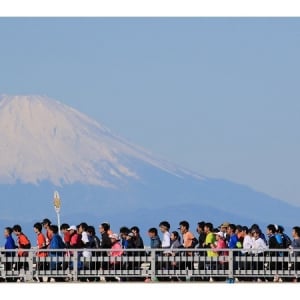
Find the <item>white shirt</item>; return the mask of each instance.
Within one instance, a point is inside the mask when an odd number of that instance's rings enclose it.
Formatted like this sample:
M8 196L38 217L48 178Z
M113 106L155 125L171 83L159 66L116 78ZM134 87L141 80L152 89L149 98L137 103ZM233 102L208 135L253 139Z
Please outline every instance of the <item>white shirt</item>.
M167 230L165 233L164 231L162 242L162 248L169 248L171 245L170 234Z
M88 235L87 232L83 231L82 234L82 235L81 239L85 246L88 242L89 243ZM86 250L84 250L83 253L83 257L91 257L91 252Z
M242 252L243 254L248 253L250 253L250 251L247 251L252 248L253 248L254 240L248 235L247 234L244 238L243 243L243 248Z
M261 238L259 238L254 240L252 248L254 251L251 252L255 255L256 254L257 254L261 253L268 248L263 239Z

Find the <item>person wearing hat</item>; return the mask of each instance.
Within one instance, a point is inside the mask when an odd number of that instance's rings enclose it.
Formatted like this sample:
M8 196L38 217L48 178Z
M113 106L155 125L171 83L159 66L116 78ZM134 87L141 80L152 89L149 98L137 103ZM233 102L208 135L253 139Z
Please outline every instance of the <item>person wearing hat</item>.
M70 233L70 248L81 248L81 240L80 236L77 231L77 227L75 225L71 225L68 229L68 230Z
M111 270L115 270L115 269L120 267L120 265L121 261L116 258L122 256L124 251L123 250L120 241L119 243L119 238L118 234L114 233L113 233L109 235L109 236L111 243L111 250L109 253L110 258L109 263L109 269ZM114 277L106 277L106 281L116 281L118 280Z

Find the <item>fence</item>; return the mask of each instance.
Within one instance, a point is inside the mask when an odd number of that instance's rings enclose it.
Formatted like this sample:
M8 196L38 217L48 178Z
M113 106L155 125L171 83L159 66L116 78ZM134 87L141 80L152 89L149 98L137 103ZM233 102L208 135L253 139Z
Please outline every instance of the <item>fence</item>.
M124 249L123 256L109 256L112 250L88 249L41 250L49 256L39 257L36 249L25 250L26 256L18 257L15 252L2 250L0 257L0 277L6 282L18 280L27 282L35 280L44 281L46 277L52 278L56 281L131 281L143 281L147 278L152 280L167 281L179 281L217 280L233 282L235 279L252 281L258 278L271 281L275 278L279 277L287 281L296 280L300 275L300 252L280 249L258 253L245 254L240 250L220 249L220 254L226 251L228 255L222 255L211 257L207 255L207 249L174 249L172 253L165 249Z

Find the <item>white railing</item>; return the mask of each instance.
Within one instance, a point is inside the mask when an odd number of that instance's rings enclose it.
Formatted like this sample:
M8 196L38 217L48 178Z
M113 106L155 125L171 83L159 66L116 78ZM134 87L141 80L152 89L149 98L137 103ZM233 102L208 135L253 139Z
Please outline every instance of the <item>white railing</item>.
M183 281L196 280L194 281L212 279L232 282L236 279L243 280L254 280L258 278L272 280L279 277L288 281L297 279L300 275L300 252L278 249L267 250L261 253L243 254L241 250L219 249L221 255L226 250L228 255L222 255L211 257L207 256L207 249L174 249L173 253L167 253L165 249L125 249L122 256L115 257L109 256L111 249L75 249L53 250L41 250L48 255L40 258L36 249L25 250L26 256L18 257L16 252L1 250L0 261L0 277L5 281L12 281L19 280L23 281L44 280L52 278L57 281L109 281L113 280L124 281L140 281L145 279L162 281L177 280ZM84 257L82 253L90 253L90 257Z

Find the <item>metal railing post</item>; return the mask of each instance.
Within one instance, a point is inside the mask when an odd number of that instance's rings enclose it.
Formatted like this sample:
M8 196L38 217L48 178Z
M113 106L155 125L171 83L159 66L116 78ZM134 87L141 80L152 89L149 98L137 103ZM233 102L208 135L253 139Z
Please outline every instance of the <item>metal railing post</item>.
M73 259L71 255L71 257L73 261L73 281L78 281L78 250L76 249L74 249L73 255Z
M28 253L28 255L25 260L24 265L25 278L23 278L27 281L32 281L33 279L33 253L35 253L31 250L29 250ZM28 272L26 272L26 267L25 269L26 264L26 260L28 263Z
M151 253L151 265L150 263L151 279L153 281L155 281L156 277L156 253L155 249L150 249Z
M230 248L229 255L228 268L229 274L228 274L229 276L228 277L229 283L233 283L234 281L234 251L231 249Z

